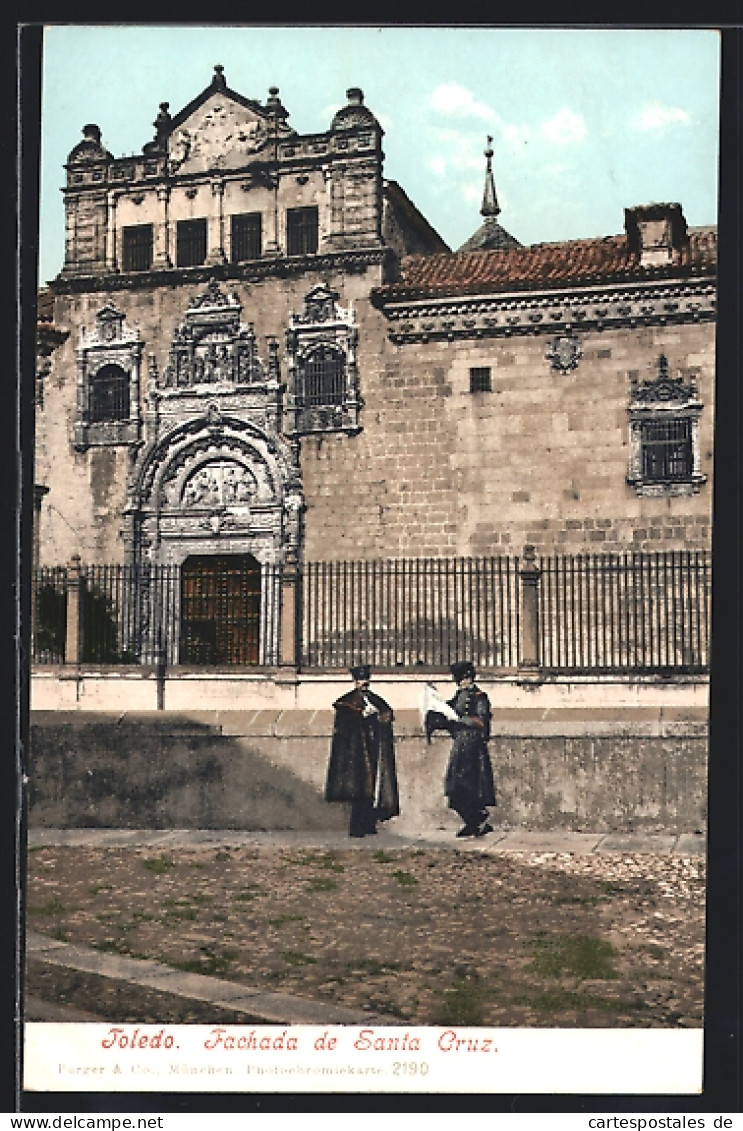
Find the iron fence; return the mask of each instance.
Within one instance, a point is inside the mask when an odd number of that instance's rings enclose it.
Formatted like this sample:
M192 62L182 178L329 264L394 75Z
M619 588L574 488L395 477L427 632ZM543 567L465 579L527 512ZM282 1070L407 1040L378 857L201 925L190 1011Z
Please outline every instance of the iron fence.
M426 559L320 562L308 563L304 570L301 633L301 652L303 667L348 667L361 659L378 667L444 666L465 653L482 668L516 666L519 629L518 559L505 557L484 558Z
M669 551L649 553L581 555L543 558L540 564L539 634L541 666L547 670L585 672L658 672L669 671L700 672L708 669L711 592L711 567L707 551Z
M40 568L35 572L32 589L31 626L31 650L32 662L40 664L58 664L64 661L67 618L66 584L67 572L65 567Z
M444 668L456 658L468 657L482 670L516 670L524 659L525 641L536 639L537 667L552 673L623 673L704 672L708 671L712 565L707 550L648 553L544 556L537 561L536 604L525 602L527 565L533 569L536 560L511 557L309 562L289 578L280 565L262 565L246 557L191 558L183 565L88 565L40 569L34 575L32 591L32 656L34 663L273 666L287 660L280 652L293 634L290 662L305 669L344 669L362 660L378 668ZM281 605L289 584L296 586L290 608ZM71 617L79 617L77 632L70 635ZM291 618L281 632L282 616Z

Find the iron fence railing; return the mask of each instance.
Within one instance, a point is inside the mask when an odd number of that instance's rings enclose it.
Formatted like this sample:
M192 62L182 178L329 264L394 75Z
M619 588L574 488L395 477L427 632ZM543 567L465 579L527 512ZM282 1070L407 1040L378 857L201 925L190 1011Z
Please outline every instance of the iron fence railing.
M456 658L469 657L480 670L514 670L527 663L549 673L705 673L709 666L711 563L708 551L546 556L538 559L531 555L472 558L310 562L293 572L246 557L191 558L181 565L80 565L36 570L32 588L32 658L35 663L271 666L286 662L305 669L343 669L363 660L379 668L443 668Z
M304 568L303 611L301 630L302 662L305 667L346 667L362 659L378 667L443 666L465 654L482 668L516 666L519 619L517 581L518 559L506 557L479 558L311 562Z
M33 577L31 623L31 651L32 661L39 664L56 664L64 662L67 618L66 583L67 571L65 567L38 568Z
M545 557L540 563L540 661L543 668L556 671L659 672L671 670L694 672L707 670L709 663L709 634L711 595L711 570L707 551L669 551L652 553L582 555Z

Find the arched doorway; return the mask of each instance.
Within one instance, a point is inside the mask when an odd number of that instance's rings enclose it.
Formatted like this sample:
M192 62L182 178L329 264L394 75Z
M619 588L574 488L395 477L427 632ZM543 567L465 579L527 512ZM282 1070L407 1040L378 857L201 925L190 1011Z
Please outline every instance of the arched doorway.
M217 666L258 664L260 660L261 590L261 565L252 554L193 555L186 558L181 569L180 663Z

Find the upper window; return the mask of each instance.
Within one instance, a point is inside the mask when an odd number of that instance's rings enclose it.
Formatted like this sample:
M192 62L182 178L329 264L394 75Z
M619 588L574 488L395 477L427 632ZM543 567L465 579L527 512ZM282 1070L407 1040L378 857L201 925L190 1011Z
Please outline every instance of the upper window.
M207 239L207 224L206 219L192 219L177 221L177 267L199 266L206 261Z
M345 309L337 304L338 294L320 283L305 296L303 313L291 316L286 338L287 344L288 378L283 431L288 437L327 432L357 433L360 429L359 414L363 403L360 395L357 362L358 332L352 307Z
M320 345L315 348L301 361L297 392L297 403L300 408L320 406L342 405L346 394L345 354L339 349L325 345Z
M128 420L130 415L130 377L119 365L106 365L89 380L89 409L88 418L90 423L109 422Z
M315 206L287 210L287 255L299 255L317 252L318 245L318 210Z
M472 393L492 391L492 386L491 371L490 367L476 367L470 369L470 392Z
M633 376L629 408L630 430L630 456L627 480L639 495L687 495L697 491L706 478L701 471L699 425L702 408L694 375L686 383L682 375L670 377L667 358L661 354L658 360L658 372L654 379L640 383L637 376Z
M151 224L143 224L124 227L122 233L122 270L126 272L133 271L147 271L152 267L153 255L153 229Z
M687 418L641 421L642 475L646 482L660 483L684 481L690 479L693 468L693 460L691 430L691 420Z
M262 251L262 233L261 214L257 212L245 214L233 215L231 223L231 257L233 262L240 262L260 258Z
M77 354L78 385L77 410L73 431L73 443L76 449L82 451L92 446L126 445L137 443L140 437L140 373L143 345L139 329L126 326L125 315L108 302L96 313L94 326L85 328Z

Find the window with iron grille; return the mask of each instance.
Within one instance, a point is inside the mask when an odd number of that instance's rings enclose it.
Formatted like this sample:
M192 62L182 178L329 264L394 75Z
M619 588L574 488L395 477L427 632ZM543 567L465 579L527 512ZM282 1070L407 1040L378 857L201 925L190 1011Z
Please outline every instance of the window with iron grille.
M472 393L492 391L492 384L491 371L490 367L475 367L469 369L470 379L470 392Z
M640 496L688 496L699 491L708 477L703 473L700 434L700 419L704 407L699 395L697 368L674 373L667 357L661 353L652 367L656 369L654 377L642 379L638 371L630 371L629 432L629 459L627 481Z
M287 255L299 255L317 252L318 246L318 210L315 206L287 210Z
M693 464L691 421L687 418L642 421L641 428L642 477L645 481L659 483L689 480L692 474Z
M262 253L262 218L259 212L233 215L231 222L231 253L233 262L239 262L259 258Z
M299 378L297 399L298 407L307 408L319 406L342 405L345 399L346 381L345 355L340 351L326 345L319 345L301 363Z
M177 221L177 267L183 267L196 266L204 263L206 258L207 242L207 224L206 219L193 219Z
M130 413L129 375L117 365L105 365L89 382L89 419L90 423L112 422L128 420Z
M152 267L153 255L153 229L151 224L144 224L124 227L122 233L122 270L126 272L133 271L147 271Z

